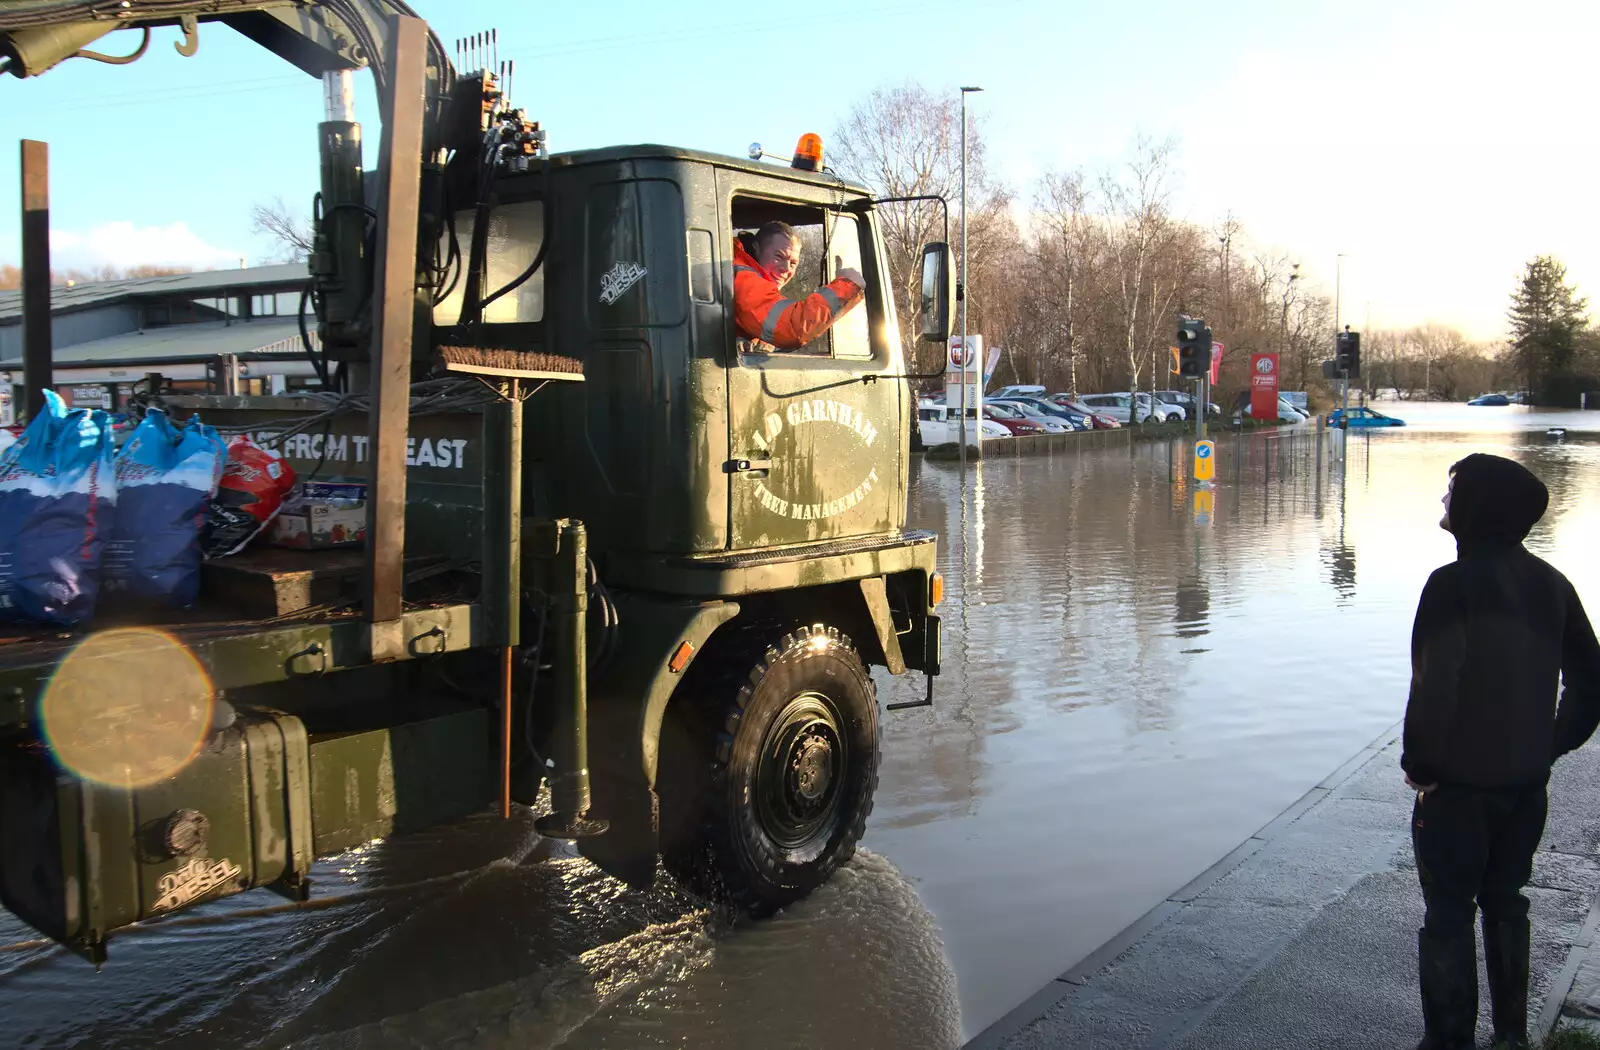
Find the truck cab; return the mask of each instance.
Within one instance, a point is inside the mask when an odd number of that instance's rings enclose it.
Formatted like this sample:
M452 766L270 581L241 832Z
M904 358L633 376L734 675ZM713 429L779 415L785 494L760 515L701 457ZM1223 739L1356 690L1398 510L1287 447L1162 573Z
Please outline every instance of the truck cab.
M927 603L935 535L906 528L912 403L878 215L868 190L834 176L672 146L636 145L553 155L543 168L499 181L495 193L486 287L507 285L542 251L547 262L514 293L488 305L478 339L485 345L581 357L584 382L552 384L534 400L521 456L528 514L542 518L550 507L586 522L596 574L624 606L644 607L666 594L702 603L696 616L739 615L705 640L707 667L752 659L722 651L750 622L827 624L861 647L866 660L893 670L938 671L939 623ZM579 845L591 857L637 875L667 827L618 819L671 806L672 785L658 783L653 737L672 732L665 695L652 702L641 734L633 683L610 691L617 675L601 671L590 685L596 740L627 742L595 749L595 806L613 822L609 835ZM793 352L765 352L739 334L732 318L735 237L773 220L785 221L801 236L803 261L783 295L798 300L831 280L840 266L858 269L866 279L865 299L811 344ZM945 244L924 250L919 326L933 339L947 335L949 266ZM435 307L436 341L450 340L461 302L455 295ZM455 217L456 237L467 238L471 214ZM631 836L653 848L621 846Z
M876 214L866 190L833 177L668 146L632 146L554 155L544 171L501 181L494 204L495 230L486 284L497 288L516 276L540 248L545 216L552 216L547 264L515 294L487 307L483 339L497 346L554 347L583 358L585 382L549 390L529 428L526 463L533 501L560 505L596 525L591 542L626 581L648 581L651 563L666 555L684 560L780 546L895 535L904 525L907 400L904 360ZM799 299L833 278L838 259L867 278L866 298L812 344L791 353L762 353L738 335L732 319L734 237L776 218L796 228L805 248L800 271L783 293ZM435 308L435 323L448 327L461 307L459 292Z

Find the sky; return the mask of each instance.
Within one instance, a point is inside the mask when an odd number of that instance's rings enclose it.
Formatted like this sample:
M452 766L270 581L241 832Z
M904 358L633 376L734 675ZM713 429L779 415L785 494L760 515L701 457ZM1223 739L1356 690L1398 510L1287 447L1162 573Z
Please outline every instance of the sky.
M1176 141L1175 214L1211 227L1230 214L1244 226L1250 250L1298 261L1308 290L1338 297L1342 322L1360 330L1444 322L1486 342L1504 336L1507 301L1526 262L1541 253L1557 256L1582 294L1600 286L1600 214L1590 203L1600 147L1586 120L1595 108L1589 44L1600 35L1600 5L1576 0L1347 0L1077 3L1042 0L863 0L839 7L613 0L605 4L411 0L444 41L495 28L502 58L516 60L515 101L544 124L553 151L648 141L742 155L753 140L782 155L808 130L828 136L854 103L877 89L914 81L939 94L981 85L968 104L989 151L989 169L1027 201L1045 171L1093 172L1125 163L1137 135ZM51 143L52 243L56 267L165 263L207 268L268 262L274 246L250 231L250 206L280 198L303 212L317 186L316 123L322 119L321 84L220 25L203 25L197 56L175 54L176 29L157 30L148 55L128 67L72 60L33 80L0 79L0 142L34 137ZM20 257L18 207L0 205L0 263ZM368 74L357 75L370 156L379 133ZM14 148L0 172L0 202L20 200ZM132 50L137 36L118 32L94 46L109 53Z

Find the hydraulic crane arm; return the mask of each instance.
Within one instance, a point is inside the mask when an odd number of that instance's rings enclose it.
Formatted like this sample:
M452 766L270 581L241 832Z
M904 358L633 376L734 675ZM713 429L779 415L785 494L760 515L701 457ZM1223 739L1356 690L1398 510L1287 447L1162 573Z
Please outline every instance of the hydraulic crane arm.
M388 91L388 76L382 65L392 14L416 15L404 0L75 0L13 0L0 11L0 54L5 60L4 70L18 77L36 76L83 51L91 43L116 30L179 26L189 38L184 45L192 50L199 23L221 22L314 77L336 70L371 68L381 97ZM453 71L440 40L430 32L429 95L437 98L440 83L449 84Z

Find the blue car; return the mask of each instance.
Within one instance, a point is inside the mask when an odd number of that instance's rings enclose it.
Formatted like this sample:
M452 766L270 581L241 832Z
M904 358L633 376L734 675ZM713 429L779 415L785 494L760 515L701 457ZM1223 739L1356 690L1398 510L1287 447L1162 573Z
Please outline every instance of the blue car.
M1328 417L1328 426L1343 428L1405 426L1404 420L1382 414L1365 407L1350 408L1347 414L1343 409L1334 410Z
M1467 401L1468 406L1506 406L1511 404L1510 398L1503 394L1486 394Z

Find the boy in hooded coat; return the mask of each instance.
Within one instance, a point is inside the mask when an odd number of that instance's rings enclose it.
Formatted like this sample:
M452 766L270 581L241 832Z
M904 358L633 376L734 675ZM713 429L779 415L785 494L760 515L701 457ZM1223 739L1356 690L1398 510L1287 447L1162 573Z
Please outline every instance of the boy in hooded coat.
M1412 820L1413 845L1426 907L1425 925L1419 930L1419 979L1426 1034L1417 1050L1453 1050L1473 1047L1478 1005L1474 912L1481 909L1495 1045L1527 1048L1527 989L1529 973L1529 902L1523 893L1546 821L1548 776L1554 760L1586 743L1600 721L1600 648L1575 589L1563 574L1525 549L1522 542L1547 509L1548 490L1522 465L1500 457L1475 453L1453 465L1441 526L1455 535L1459 557L1431 574L1419 601L1412 636L1412 680L1404 727L1402 767L1417 795Z

